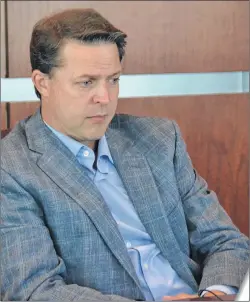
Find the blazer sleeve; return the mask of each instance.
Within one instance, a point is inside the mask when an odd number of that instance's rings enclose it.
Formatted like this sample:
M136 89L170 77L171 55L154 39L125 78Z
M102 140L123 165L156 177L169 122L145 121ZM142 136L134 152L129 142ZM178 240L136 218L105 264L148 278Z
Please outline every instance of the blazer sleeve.
M194 169L190 158L187 152L185 143L181 135L179 128L175 122L173 122L175 130L175 147L174 164L177 182L182 201L188 228L189 234L190 245L192 256L201 266L203 270L202 278L199 288L201 290L214 285L226 285L239 288L247 271L250 256L249 247L249 239L243 234L239 230L233 223L219 202L215 192L209 190L206 181L200 177Z
M48 229L44 221L42 210L35 201L34 197L24 190L13 177L3 170L1 170L1 260L1 301L25 301L29 300L40 301L110 301L114 300L123 302L131 300L119 296L111 295L104 295L97 291L89 288L79 286L75 284L66 284L64 280L66 269L63 260L57 255Z

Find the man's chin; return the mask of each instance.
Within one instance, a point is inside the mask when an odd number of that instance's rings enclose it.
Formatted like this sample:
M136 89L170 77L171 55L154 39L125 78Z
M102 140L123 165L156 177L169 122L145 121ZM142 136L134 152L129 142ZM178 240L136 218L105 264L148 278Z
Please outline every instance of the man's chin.
M85 140L92 141L97 141L101 139L105 134L105 131L101 131L103 132L95 133L94 135L94 133L90 135L86 135L85 138Z

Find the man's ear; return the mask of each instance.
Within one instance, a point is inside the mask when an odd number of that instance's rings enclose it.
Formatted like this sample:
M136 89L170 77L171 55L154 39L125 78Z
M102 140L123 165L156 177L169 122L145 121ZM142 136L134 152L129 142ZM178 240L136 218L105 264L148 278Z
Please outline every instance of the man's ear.
M49 75L43 73L39 70L34 70L32 73L32 80L34 85L41 95L42 96L46 98L49 94Z

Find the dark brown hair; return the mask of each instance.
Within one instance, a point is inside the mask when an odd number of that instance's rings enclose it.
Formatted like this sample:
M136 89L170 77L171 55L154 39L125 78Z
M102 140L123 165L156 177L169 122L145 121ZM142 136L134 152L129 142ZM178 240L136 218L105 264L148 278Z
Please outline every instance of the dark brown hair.
M77 40L86 43L99 43L101 42L116 43L118 50L120 59L121 61L125 53L126 39L127 35L115 27L101 15L93 9L73 9L60 12L44 18L35 24L32 34L30 44L30 59L32 70L39 69L42 73L50 75L53 68L60 66L59 53L60 48L66 40ZM35 88L36 95L41 99L39 91Z

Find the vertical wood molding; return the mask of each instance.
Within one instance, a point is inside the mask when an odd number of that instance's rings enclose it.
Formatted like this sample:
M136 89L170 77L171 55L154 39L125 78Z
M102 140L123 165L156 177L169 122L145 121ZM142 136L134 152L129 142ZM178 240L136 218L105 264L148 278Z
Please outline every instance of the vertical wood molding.
M3 1L1 0L1 4L0 8L1 12L1 55L0 68L1 78L2 78L6 77L6 56L7 52L6 45L6 29L5 24L6 20L5 11L5 5L6 5L5 1ZM1 129L7 129L7 110L6 112L7 104L2 102L0 107L1 109Z
M7 124L6 109L6 105L5 103L1 103L0 109L1 111L1 116L0 114L1 118L0 116L1 120L1 130L6 129L7 129Z
M6 44L5 27L5 2L3 1L1 1L1 77L6 77Z

